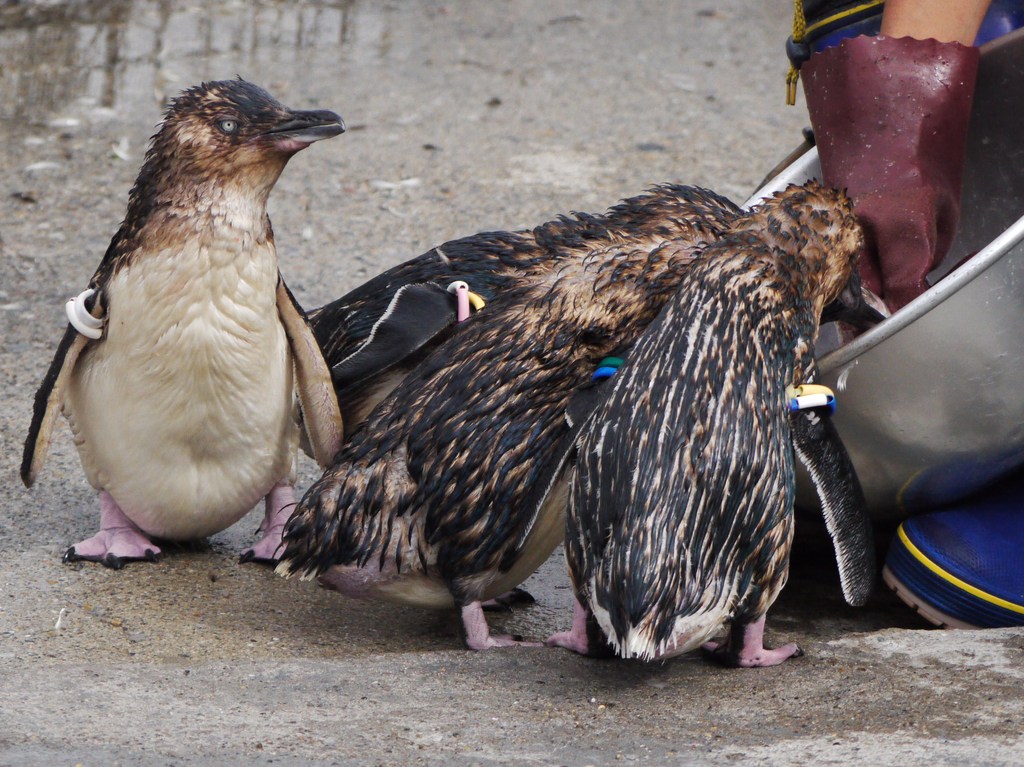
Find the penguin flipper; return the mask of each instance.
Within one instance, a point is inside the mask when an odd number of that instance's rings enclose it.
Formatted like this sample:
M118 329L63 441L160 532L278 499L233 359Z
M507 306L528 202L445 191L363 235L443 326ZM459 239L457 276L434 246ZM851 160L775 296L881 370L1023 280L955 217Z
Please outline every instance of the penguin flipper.
M577 445L580 435L588 425L609 388L599 384L586 384L574 393L566 407L564 415L568 430L561 438L553 458L536 481L531 483L523 506L535 510L512 550L516 557L512 572L521 574L520 582L536 570L565 537L570 482L574 471Z
M52 437L53 428L63 404L65 390L79 356L91 340L69 324L59 344L46 375L35 396L32 418L24 446L21 470L21 477L26 487L31 487L43 465Z
M606 388L596 384L587 384L576 391L569 400L565 412L565 418L574 436L573 443L592 416L607 393Z
M280 274L277 289L277 309L289 343L296 375L296 389L303 416L304 425L314 458L321 467L327 467L343 443L343 426L341 412L329 369L303 310L298 304Z
M564 415L569 430L561 439L555 460L550 463L540 481L533 484L531 491L533 504L537 510L534 517L535 520L543 514L552 491L560 485L565 485L561 489L565 494L565 499L561 501L560 517L563 521L568 500L568 484L575 462L577 445L580 435L589 424L610 388L597 383L591 383L581 387L573 394L568 403ZM533 533L533 528L529 528L523 541L524 547Z
M536 481L530 483L522 507L533 510L516 543L510 550L509 559L502 563L502 574L488 589L501 593L521 583L545 561L565 536L569 485L575 466L576 445L580 434L594 412L604 393L601 386L588 385L578 391L567 406L565 416L568 430L560 439L553 457Z
M826 525L834 544L842 588L846 601L853 606L863 605L872 591L875 580L875 555L872 531L865 498L853 465L830 417L811 410L803 410L791 416L795 451L807 470L818 493Z
M588 581L595 561L593 551L584 541L600 541L606 537L608 529L617 522L618 507L614 504L599 505L595 503L601 492L607 493L611 488L605 488L584 499L574 498L575 507L588 507L588 513L584 515L577 513L570 518L567 527L566 552L571 574L578 585ZM574 433L573 456L581 435L584 431L591 432L601 427L596 415L599 407L609 395L612 389L613 378L592 382L579 388L573 395L566 408L565 417ZM611 472L600 475L599 481L609 479ZM578 598L586 602L584 595L580 594ZM624 356L625 352L617 352L618 356ZM585 525L586 530L579 529Z
M361 383L397 365L425 346L457 321L457 306L455 296L439 286L431 283L414 283L402 286L395 294L390 304L374 325L369 335L356 350L333 366L331 373L335 386L341 391Z

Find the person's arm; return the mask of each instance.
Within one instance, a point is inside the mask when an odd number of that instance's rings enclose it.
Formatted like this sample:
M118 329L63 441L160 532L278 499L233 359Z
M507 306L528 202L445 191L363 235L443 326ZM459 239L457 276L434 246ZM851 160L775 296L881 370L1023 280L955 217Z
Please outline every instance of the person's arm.
M891 37L912 37L916 39L935 39L941 42L957 42L968 46L972 45L991 0L887 0L884 7L880 34Z

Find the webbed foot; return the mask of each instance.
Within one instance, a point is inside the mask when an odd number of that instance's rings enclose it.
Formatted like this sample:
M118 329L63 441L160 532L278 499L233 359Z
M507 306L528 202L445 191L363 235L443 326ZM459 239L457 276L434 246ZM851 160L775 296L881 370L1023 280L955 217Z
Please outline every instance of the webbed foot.
M750 623L734 623L727 638L722 641L711 641L702 645L702 649L719 663L726 666L748 668L775 666L792 657L799 657L805 653L795 644L790 643L775 649L764 648L763 643L765 616L761 616L758 620Z
M240 563L253 562L276 564L282 551L282 537L283 531L296 505L294 486L286 482L280 482L275 485L265 498L265 517L257 532L263 536L256 544L242 551L239 559Z
M492 635L488 626L481 602L475 601L462 606L461 615L465 632L465 641L468 649L477 650L514 646L535 647L543 647L542 643L525 641L519 635Z
M556 633L552 635L546 640L545 645L551 647L561 647L586 656L604 658L611 657L615 654L590 611L577 600L574 604L572 626L570 630Z
M63 557L63 562L88 561L97 562L112 569L120 569L129 561L158 561L162 550L148 538L127 516L108 492L102 490L99 497L101 512L101 528L95 535L68 548Z

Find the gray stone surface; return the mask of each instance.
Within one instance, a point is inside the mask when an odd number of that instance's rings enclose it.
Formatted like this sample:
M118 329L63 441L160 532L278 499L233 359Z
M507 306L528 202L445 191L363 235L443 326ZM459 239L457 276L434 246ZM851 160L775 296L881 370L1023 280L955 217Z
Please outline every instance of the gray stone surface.
M791 581L769 617L770 642L798 641L808 654L773 670L723 670L697 657L661 664L590 661L559 650L464 651L454 615L356 602L236 561L260 520L256 512L203 547L170 551L161 563L110 570L60 562L64 548L94 531L98 512L63 424L37 487L26 492L16 475L33 396L62 330L62 302L84 286L115 230L164 97L200 80L244 75L298 108L335 108L348 122L349 133L301 153L289 165L270 201L284 274L301 302L310 307L336 297L381 270L450 238L486 229L531 226L568 210L598 211L659 181L695 182L741 200L799 139L806 112L783 104L790 2L451 2L157 2L7 3L0 10L0 264L0 467L5 485L0 517L0 765L589 765L794 764L1015 765L1023 764L1022 631L934 632L886 592L861 610L844 606L827 542L814 518L801 519ZM539 639L569 623L571 599L559 554L527 583L539 604L494 618L497 627ZM303 488L315 477L308 460L300 468Z

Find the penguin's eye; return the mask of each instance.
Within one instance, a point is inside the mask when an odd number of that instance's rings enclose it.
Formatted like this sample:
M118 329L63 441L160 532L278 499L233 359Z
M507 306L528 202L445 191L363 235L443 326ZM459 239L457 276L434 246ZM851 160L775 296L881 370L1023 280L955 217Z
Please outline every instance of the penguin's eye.
M226 118L218 121L217 126L222 133L230 135L236 133L238 129L238 123L236 119Z

